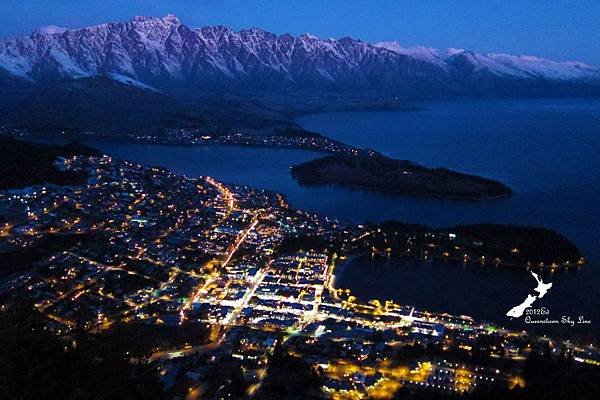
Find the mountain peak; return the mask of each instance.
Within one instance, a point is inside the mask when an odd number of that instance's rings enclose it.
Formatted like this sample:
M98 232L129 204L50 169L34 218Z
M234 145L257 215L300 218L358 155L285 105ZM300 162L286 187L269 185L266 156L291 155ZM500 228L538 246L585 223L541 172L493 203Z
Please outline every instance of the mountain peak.
M161 22L167 25L181 25L181 22L177 16L173 14L168 14L161 18L152 16L134 16L132 19L133 22Z
M558 62L530 56L514 56L457 49L440 50L421 46L404 47L400 42L369 43L348 37L340 39L323 39L307 33L294 37L288 34L278 35L257 28L235 31L223 26L209 26L193 29L178 29L185 26L174 14L161 17L137 16L126 22L109 23L71 30L54 26L42 28L30 37L0 39L0 71L39 83L64 79L104 75L125 77L166 92L170 90L216 90L220 92L231 90L268 91L311 90L317 91L330 90L354 92L384 91L391 94L410 96L460 95L474 91L496 93L505 86L521 88L528 87L567 85L587 85L600 91L600 69L577 62Z
M181 25L181 21L180 20L176 15L172 14L168 14L162 18L162 21L168 24L175 25Z
M300 38L304 39L313 40L319 40L319 37L316 36L308 32L301 34L300 37Z
M62 33L68 30L68 28L62 27L55 25L47 25L49 26L44 26L39 28L34 31L34 33L41 34L47 34L49 35Z

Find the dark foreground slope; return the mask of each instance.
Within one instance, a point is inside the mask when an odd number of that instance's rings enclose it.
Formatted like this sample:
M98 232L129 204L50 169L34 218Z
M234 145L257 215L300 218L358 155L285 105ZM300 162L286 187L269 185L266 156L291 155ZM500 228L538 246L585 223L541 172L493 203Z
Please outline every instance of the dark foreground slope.
M320 185L327 184L406 195L435 197L457 199L476 200L494 198L511 194L511 189L499 182L473 175L464 174L443 168L430 169L408 161L392 159L376 153L362 152L358 155L344 154L338 154L325 157L294 166L291 170L292 176L302 184L315 184Z
M99 139L121 139L127 135L160 135L165 129L180 128L195 128L212 134L242 129L246 131L259 130L285 129L291 127L300 128L281 112L260 104L234 96L224 94L207 96L191 100L178 97L147 87L138 86L116 81L104 75L77 79L66 79L42 85L16 86L15 90L8 90L0 78L0 124L9 129L15 129L47 138L57 134Z
M66 157L77 155L99 155L96 150L77 143L71 143L63 146L42 144L27 142L4 136L0 136L0 144L3 154L0 158L0 190L20 188L32 185L48 183L60 185L82 183L85 179L85 175L67 171L61 171L54 166L55 161L59 156Z

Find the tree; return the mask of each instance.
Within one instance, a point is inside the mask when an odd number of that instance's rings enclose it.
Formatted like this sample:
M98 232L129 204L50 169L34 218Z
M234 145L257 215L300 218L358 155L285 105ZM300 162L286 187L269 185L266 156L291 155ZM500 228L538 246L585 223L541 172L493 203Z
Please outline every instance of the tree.
M28 304L16 304L0 312L0 398L13 399L92 399L96 400L121 398L136 399L159 399L163 397L162 388L152 368L144 364L132 365L117 352L90 337L83 335L62 340L47 330L44 318Z

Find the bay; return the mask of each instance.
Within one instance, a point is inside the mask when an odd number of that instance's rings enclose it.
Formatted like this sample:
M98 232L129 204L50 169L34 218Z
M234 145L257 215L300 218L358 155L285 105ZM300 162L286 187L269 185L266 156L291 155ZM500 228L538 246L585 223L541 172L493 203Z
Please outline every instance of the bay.
M151 165L159 165L188 176L209 175L225 182L259 187L283 193L294 207L358 223L394 219L439 227L467 223L490 222L540 226L556 229L574 241L588 259L589 265L580 270L544 276L555 285L539 305L548 307L554 317L583 315L592 321L591 331L597 331L600 309L596 294L600 286L600 274L595 264L600 260L600 129L600 100L489 100L432 102L419 104L426 111L412 112L362 112L308 115L297 120L302 126L346 143L371 148L393 157L412 160L431 167L441 166L502 180L516 192L513 196L492 201L470 202L404 197L381 193L332 187L303 187L290 177L289 168L293 165L319 157L322 153L299 150L226 146L184 147L113 143L90 143L103 151L116 157ZM386 298L428 309L470 315L495 321L502 325L529 327L520 321L511 321L504 315L509 308L521 302L535 286L535 281L526 270L479 267L401 259L372 259L368 257L350 260L337 281L363 299Z

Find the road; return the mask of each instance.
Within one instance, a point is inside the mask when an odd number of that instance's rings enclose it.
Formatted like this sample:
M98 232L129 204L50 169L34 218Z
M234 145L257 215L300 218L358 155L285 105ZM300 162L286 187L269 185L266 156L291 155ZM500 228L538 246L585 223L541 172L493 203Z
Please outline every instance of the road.
M180 314L182 321L185 317L185 310L187 310L191 307L193 303L199 301L205 289L211 285L220 275L219 274L220 270L227 266L233 257L235 253L244 242L251 230L255 228L259 221L257 216L255 216L252 223L239 235L234 244L230 247L219 269L209 276L205 282L194 289L192 296L183 304L180 310Z
M162 360L166 360L179 357L193 355L200 355L213 350L217 348L222 344L223 340L223 335L221 335L218 341L213 342L206 344L183 348L157 352L151 355L148 360L150 363L156 361Z

